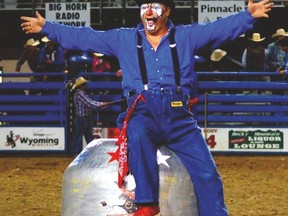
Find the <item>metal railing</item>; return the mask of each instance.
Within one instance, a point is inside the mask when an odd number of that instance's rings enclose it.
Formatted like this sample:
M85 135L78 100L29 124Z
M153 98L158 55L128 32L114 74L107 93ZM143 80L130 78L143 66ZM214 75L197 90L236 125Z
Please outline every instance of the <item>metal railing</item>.
M204 129L211 128L288 128L288 82L278 78L282 78L278 73L248 72L197 72L199 87L199 99L198 103L194 104L191 109L194 114L199 126ZM4 82L0 83L0 128L21 127L52 127L50 128L60 127L64 128L66 140L65 146L70 143L73 133L73 115L72 97L73 93L70 89L72 83L67 82L65 74L59 74L64 80L60 82ZM92 115L94 127L101 128L116 128L116 121L119 114L127 109L126 101L122 99L121 81L114 72L101 74L95 73L88 72L80 74L93 82L88 82L92 98L99 101L124 101L99 110ZM26 77L31 75L31 73L1 73L0 77L12 76L13 77ZM270 76L273 81L259 81L258 76ZM42 90L41 94L29 94L34 90ZM33 76L43 75L43 73L33 73ZM46 90L53 90L52 93L46 94ZM104 75L108 75L109 81L105 79ZM22 92L29 90L28 94ZM214 80L216 76L218 80Z

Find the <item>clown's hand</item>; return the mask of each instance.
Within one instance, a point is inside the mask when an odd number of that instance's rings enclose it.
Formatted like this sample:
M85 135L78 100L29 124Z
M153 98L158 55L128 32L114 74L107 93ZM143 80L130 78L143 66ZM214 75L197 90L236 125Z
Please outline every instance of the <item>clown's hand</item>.
M34 33L38 33L41 32L42 29L46 22L46 20L42 17L38 11L36 11L35 16L37 17L32 17L22 16L21 19L23 21L21 25L22 30L26 32L26 34Z
M263 0L259 2L255 3L254 4L253 0L249 0L248 5L248 7L247 7L250 14L255 18L263 18L261 17L267 18L269 17L267 13L269 12L274 4L275 3L270 2L270 0Z

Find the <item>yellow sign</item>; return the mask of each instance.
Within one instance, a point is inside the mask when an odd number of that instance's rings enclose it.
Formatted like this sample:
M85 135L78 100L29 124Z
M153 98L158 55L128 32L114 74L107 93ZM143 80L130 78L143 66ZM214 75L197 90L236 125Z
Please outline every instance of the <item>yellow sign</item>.
M172 103L171 101L171 106L174 107L182 107L183 105L182 101L173 101Z

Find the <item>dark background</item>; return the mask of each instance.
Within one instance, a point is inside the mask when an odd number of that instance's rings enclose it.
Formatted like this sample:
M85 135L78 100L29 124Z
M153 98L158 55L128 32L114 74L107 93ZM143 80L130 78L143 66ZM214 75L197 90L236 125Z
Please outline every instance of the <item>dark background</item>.
M22 31L20 25L21 23L20 16L34 16L32 8L31 10L0 10L0 59L17 59L21 51L26 40L32 36L36 39L40 39L42 36L38 34L28 36ZM139 21L139 8L125 9L126 10L118 9L103 9L102 14L102 23L100 23L100 15L98 9L91 9L91 28L103 30L112 28L123 27L121 26L131 27L136 26ZM266 37L266 42L267 44L271 42L271 35L275 33L278 28L283 28L288 32L288 20L287 22L288 7L275 7L269 14L269 19L261 19L256 22L253 31L247 32L246 37L251 35L254 32L259 32L262 37ZM190 8L177 8L171 18L175 24L190 24L192 19L197 22L198 13L196 8L192 12ZM241 58L242 53L245 47L246 39L242 37L233 42L228 42L222 46L226 49L231 56L237 59ZM39 11L45 18L45 10L39 10Z

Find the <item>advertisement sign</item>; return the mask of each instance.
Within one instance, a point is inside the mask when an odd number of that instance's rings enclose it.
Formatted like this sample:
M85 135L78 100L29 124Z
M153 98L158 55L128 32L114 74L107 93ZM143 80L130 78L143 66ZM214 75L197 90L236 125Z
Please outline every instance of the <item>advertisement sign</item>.
M284 128L277 128L273 129L267 128L203 128L202 131L204 137L211 152L215 151L216 152L253 152L257 153L288 152L288 139L286 138L288 134L288 129ZM97 138L117 138L120 134L120 130L117 128L107 128L95 129L94 127L94 137ZM98 137L95 136L97 130Z
M58 22L61 24L72 26L90 26L91 22L91 12L90 3L82 3L78 2L80 3L46 3L45 5L46 19L50 21L53 21Z
M198 1L198 22L201 23L208 23L227 16L238 13L239 12L245 10L245 1Z
M10 151L17 150L65 150L65 134L64 127L54 128L50 128L34 127L30 128L14 127L4 127L0 129L0 137L2 138L0 141L0 150Z
M203 128L202 131L204 137L211 152L236 152L273 153L288 152L288 141L287 137L288 133L288 128L277 128L273 129L269 128ZM29 150L33 151L35 150L40 151L53 150L65 150L65 131L64 127L55 128L35 127L30 128L14 127L4 127L0 129L0 135L2 139L0 142L0 150L10 151L17 150ZM93 135L95 139L103 138L116 139L120 134L120 130L117 128L101 128L97 127L93 129Z
M288 129L284 128L279 129L279 128L272 129L266 128L206 128L208 129L203 129L203 133L208 145L210 150L213 151L239 152L263 152L267 153L272 152L288 152L288 142L287 138Z

